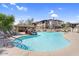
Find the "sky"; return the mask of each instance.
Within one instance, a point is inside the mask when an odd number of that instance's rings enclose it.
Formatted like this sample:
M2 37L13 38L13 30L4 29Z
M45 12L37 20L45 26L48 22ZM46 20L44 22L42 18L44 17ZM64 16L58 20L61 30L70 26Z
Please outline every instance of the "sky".
M42 20L53 19L51 18L55 17L55 19L64 20L62 21L69 22L75 22L73 23L77 22L78 24L79 20L79 3L0 3L0 13L3 13L9 15L14 15L15 17L15 24L16 24L21 20L26 20L30 18L34 18L34 21L38 21Z

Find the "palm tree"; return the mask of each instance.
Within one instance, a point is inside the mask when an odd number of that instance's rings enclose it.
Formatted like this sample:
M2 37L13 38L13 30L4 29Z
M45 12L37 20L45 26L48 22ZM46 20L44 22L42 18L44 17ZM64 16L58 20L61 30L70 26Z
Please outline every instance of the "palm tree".
M11 32L10 32L13 28L14 19L15 19L13 15L9 15L11 16L7 16L6 24L6 28L10 33L11 35Z
M1 13L0 14L0 29L1 31L3 27L3 23L6 18L6 15Z
M12 30L14 19L15 19L13 15L10 15L10 16L0 13L0 28L6 35L8 30L10 33L10 30Z
M5 41L5 38L7 38L7 34L6 36L7 32L7 31L11 34L10 30L11 31L12 30L14 19L15 19L13 15L7 15L0 13L0 29L3 33L4 32L3 38L4 37L2 42L3 46L8 44L8 40L6 39Z

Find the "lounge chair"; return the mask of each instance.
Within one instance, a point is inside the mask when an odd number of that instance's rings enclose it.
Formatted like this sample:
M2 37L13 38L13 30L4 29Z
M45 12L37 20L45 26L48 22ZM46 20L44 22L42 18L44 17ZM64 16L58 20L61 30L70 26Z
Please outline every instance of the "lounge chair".
M6 33L0 32L0 46L3 47L13 47L14 45L10 43L12 40L6 37L8 36L5 34Z

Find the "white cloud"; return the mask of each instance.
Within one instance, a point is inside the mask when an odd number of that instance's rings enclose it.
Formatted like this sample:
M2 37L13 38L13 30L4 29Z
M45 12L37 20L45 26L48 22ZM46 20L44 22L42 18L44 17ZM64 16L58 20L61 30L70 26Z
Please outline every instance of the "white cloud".
M56 14L51 14L51 17L58 17L58 15Z
M52 10L48 13L50 14L54 13L54 10Z
M60 10L62 10L62 8L57 8Z
M16 5L16 7L18 10L22 10L27 11L27 8L26 7L22 7L21 5L21 7Z
M8 8L8 6L4 4L2 4L3 7Z
M17 5L14 3L9 3L12 5Z

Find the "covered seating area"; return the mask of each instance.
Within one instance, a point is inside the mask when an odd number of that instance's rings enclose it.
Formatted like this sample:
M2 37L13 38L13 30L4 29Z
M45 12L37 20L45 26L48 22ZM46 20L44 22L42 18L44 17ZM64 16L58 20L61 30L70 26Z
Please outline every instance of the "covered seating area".
M28 34L33 35L37 35L37 33L34 26L32 25L15 25L14 28L15 31L23 34Z

